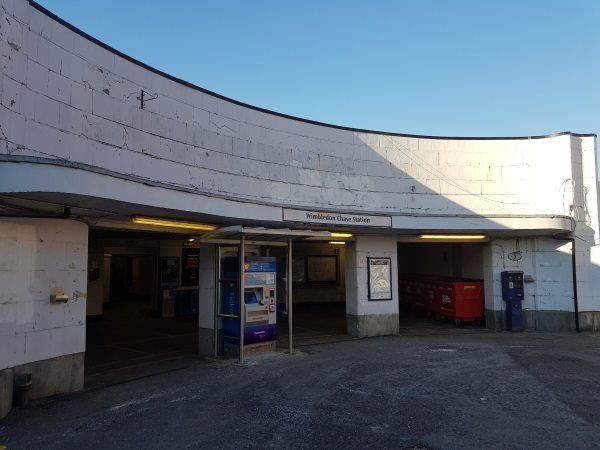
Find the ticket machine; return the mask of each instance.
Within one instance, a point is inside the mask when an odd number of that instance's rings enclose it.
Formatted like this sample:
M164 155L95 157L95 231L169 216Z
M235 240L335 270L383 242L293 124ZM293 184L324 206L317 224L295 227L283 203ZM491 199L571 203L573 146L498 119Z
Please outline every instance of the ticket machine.
M244 345L246 352L274 351L276 347L276 306L276 258L270 257L246 256L244 263L244 301L245 309ZM226 315L239 316L239 291L237 282L238 276L238 257L227 257L222 260L223 276L232 281L223 284L221 311ZM239 317L223 318L223 333L226 352L228 346L239 346L240 336L240 322Z
M501 274L501 279L502 297L506 304L506 322L507 330L512 331L523 331L522 302L524 298L523 277L523 271L503 271Z

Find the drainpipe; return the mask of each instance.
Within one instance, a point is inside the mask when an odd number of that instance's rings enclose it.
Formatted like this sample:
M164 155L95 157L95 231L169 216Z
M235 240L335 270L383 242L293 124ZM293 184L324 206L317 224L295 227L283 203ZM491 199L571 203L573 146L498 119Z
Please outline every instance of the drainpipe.
M579 313L578 300L577 282L576 267L576 247L575 238L571 237L565 238L560 238L553 235L553 239L567 241L571 242L572 262L572 268L573 290L573 300L575 316L575 322L576 332L580 333Z
M571 243L572 255L572 266L573 288L574 309L575 313L575 324L577 333L581 332L580 331L579 317L578 298L577 287L576 264L576 246L574 238L570 238Z

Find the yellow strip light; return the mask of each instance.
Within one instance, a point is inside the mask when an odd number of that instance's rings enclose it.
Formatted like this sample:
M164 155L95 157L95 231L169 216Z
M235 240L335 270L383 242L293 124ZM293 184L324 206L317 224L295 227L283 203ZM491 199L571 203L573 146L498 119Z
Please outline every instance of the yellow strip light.
M352 233L333 232L330 233L331 237L340 238L350 238L353 236Z
M199 223L157 218L140 216L133 216L131 219L133 223L140 224L175 228L186 229L198 230L203 231L212 231L217 229L218 227L214 225L208 224Z
M329 244L336 245L345 245L345 242L343 241L329 241Z
M479 240L486 239L486 235L455 235L451 234L447 235L421 234L420 237L421 239L434 240Z

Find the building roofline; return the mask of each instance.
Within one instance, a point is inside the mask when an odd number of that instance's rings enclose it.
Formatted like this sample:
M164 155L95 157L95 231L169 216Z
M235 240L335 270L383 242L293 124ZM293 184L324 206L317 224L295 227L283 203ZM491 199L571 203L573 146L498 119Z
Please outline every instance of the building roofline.
M219 94L174 76L148 65L110 46L69 23L33 0L28 0L29 4L34 8L82 37L110 52L130 62L158 75L177 83L200 92L245 108L287 119L324 127L354 132L403 137L430 139L453 140L521 140L550 138L565 135L569 135L577 137L598 137L593 133L582 134L565 131L545 135L523 136L441 136L410 134L364 129L326 123L294 116L245 103Z

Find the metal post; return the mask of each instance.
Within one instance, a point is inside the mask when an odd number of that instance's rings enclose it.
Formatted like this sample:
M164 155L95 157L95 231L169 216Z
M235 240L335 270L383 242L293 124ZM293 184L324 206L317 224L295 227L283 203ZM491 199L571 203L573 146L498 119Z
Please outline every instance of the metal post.
M287 268L287 278L286 276L287 284L287 297L288 305L287 303L288 321L288 346L289 354L291 355L293 351L293 342L292 337L293 331L292 308L292 244L292 237L288 236Z
M576 251L576 247L575 238L571 238L571 243L572 247L571 251L572 253L572 269L573 291L574 308L575 318L575 322L576 332L578 333L580 332L579 313L578 299L577 282L577 270Z
M239 349L239 363L244 364L244 343L245 321L245 303L244 299L245 289L245 271L244 266L245 260L244 256L245 252L245 238L242 232L240 237L239 252L239 305L238 312L240 324Z
M219 313L220 299L221 283L219 282L220 276L220 247L218 244L214 244L215 252L215 267L214 269L215 273L214 286L215 291L214 298L214 322L213 337L214 351L213 355L216 359L218 356L218 331L219 319L218 317Z

